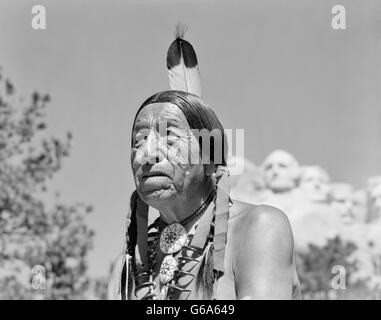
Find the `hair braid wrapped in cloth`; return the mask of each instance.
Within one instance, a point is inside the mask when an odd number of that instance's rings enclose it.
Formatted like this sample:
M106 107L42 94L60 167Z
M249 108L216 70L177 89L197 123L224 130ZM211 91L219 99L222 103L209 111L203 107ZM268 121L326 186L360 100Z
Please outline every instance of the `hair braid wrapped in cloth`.
M217 191L216 198L215 220L214 239L214 252L213 254L214 268L218 273L217 277L221 277L224 272L224 265L225 247L226 243L228 226L229 210L229 200L230 202L229 193L229 172L227 168L223 166L218 166L215 175Z
M131 194L130 201L130 211L127 217L129 216L130 222L127 229L126 234L126 253L131 254L129 255L133 256L135 247L137 242L137 231L136 216L137 200L139 197L137 192L136 190Z
M126 257L121 279L121 299L126 300L130 295L130 291L131 287L130 284L132 280L130 276L130 267L131 259L136 261L136 256L135 251L138 240L142 237L146 237L147 233L148 207L139 197L136 189L132 194L130 198L130 223L127 230L126 235ZM147 253L143 251L139 250L140 256L146 264L148 260ZM147 245L142 247L146 252ZM147 239L144 239L143 243L147 244ZM132 267L136 268L136 264L132 263ZM138 229L141 231L138 234ZM141 260L139 257L139 263Z
M127 218L126 225L127 227L125 235L126 245L122 271L120 279L120 283L119 287L118 294L122 300L128 299L129 295L131 278L130 275L131 263L133 258L133 254L137 239L136 213L137 198L138 196L136 189L131 195L129 209L127 214Z

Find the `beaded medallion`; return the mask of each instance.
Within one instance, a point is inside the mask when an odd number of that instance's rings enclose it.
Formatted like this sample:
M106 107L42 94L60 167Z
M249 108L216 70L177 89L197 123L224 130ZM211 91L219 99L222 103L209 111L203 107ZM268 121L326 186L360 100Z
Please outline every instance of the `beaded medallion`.
M174 276L174 272L178 269L178 264L175 258L171 255L166 255L163 260L160 268L160 272L159 276L160 280L163 284L165 284L172 280Z
M174 223L166 227L165 227L161 234L160 239L160 248L163 253L168 254L172 254L178 252L186 244L187 238L187 233L185 228L181 224L177 223Z
M148 239L148 272L141 273L150 276L148 280L140 284L136 284L135 291L135 297L141 289L149 288L148 292L141 298L142 300L155 299L166 300L180 297L187 299L192 291L187 288L197 274L198 267L195 274L193 271L195 265L199 264L206 251L196 249L204 247L206 242L210 241L210 237L205 233L205 227L210 229L209 232L213 232L211 226L212 218L205 220L201 229L195 224L192 228L200 230L203 236L194 243L195 247L191 245L195 234L188 234L184 226L187 225L202 214L214 198L215 193L213 192L195 213L179 223L175 223L168 225L159 217L155 222L148 227L147 237ZM156 249L158 245L164 256L158 274L155 272L156 260ZM182 250L186 252L189 250L193 251L192 256L188 256L188 253L185 254ZM155 273L160 283L160 288L155 282ZM213 218L214 212L213 207L209 213ZM184 286L178 279L186 281L186 285ZM190 270L188 263L192 261ZM150 232L151 229L155 229L158 231ZM187 280L183 279L184 276L188 277ZM201 260L197 258L201 255ZM139 278L139 273L135 276Z

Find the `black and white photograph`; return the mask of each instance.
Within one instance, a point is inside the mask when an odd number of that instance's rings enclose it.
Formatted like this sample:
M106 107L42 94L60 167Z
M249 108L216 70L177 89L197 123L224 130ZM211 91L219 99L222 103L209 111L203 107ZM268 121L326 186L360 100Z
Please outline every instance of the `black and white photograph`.
M0 300L157 300L144 309L146 315L165 315L172 319L186 313L203 317L216 314L235 315L239 306L227 302L235 300L381 300L381 0L237 0L91 0L0 0ZM162 308L159 300L224 300L226 304L194 304L191 309Z

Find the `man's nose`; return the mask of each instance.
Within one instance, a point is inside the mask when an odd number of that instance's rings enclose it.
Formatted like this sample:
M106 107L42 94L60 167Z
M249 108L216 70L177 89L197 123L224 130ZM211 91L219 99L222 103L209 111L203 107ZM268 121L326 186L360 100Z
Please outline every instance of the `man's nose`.
M161 151L160 142L161 144L160 138L158 134L152 130L149 134L147 138L145 154L146 160L151 164L157 163L161 161L163 159L163 155Z
M345 206L346 210L350 211L352 209L353 203L351 201L347 200L345 203Z

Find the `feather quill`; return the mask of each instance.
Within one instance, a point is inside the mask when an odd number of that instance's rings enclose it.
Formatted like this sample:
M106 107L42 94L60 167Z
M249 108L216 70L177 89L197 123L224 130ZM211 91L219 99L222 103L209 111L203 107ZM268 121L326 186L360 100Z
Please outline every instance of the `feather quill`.
M167 65L170 88L173 90L178 90L191 93L201 97L201 86L200 75L196 53L192 45L187 41L183 39L186 30L186 26L178 24L175 29L175 39L171 44L167 52Z

